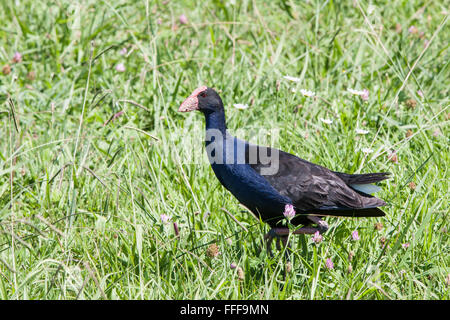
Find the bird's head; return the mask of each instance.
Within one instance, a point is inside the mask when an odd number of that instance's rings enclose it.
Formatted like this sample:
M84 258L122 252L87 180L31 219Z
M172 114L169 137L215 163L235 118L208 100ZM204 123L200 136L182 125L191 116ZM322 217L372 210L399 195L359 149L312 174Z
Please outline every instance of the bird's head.
M218 93L214 89L204 86L202 86L193 91L193 92L180 106L178 110L180 112L188 112L196 110L200 111L205 114L210 113L217 111L223 111L223 104L221 99Z

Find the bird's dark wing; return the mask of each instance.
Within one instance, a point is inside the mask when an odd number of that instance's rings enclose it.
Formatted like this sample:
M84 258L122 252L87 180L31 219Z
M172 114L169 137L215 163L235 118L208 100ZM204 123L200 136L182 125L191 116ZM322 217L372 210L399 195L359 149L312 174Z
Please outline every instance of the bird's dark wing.
M355 210L364 209L369 209L385 205L385 202L375 197L367 196L352 189L345 181L332 171L322 166L314 164L288 153L276 149L256 146L258 154L268 152L268 157L272 161L276 161L278 152L278 171L272 175L264 175L262 170L274 163L264 164L258 156L258 161L252 161L250 154L253 152L251 147L246 149L247 159L251 167L257 172L263 175L266 180L281 194L290 198L297 209L304 212L308 212L315 211L337 216L346 215L350 215L359 216L350 212ZM383 211L379 210L369 210L375 215L380 216ZM372 215L367 211L366 216ZM260 149L268 149L267 151Z

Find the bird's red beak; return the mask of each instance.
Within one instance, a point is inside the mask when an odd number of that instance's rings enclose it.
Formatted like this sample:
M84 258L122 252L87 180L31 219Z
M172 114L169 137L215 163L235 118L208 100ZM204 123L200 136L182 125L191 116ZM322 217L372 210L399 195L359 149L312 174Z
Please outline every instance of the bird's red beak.
M180 106L177 112L188 112L196 110L199 110L198 103L198 95L202 92L206 90L208 88L204 86L197 88Z

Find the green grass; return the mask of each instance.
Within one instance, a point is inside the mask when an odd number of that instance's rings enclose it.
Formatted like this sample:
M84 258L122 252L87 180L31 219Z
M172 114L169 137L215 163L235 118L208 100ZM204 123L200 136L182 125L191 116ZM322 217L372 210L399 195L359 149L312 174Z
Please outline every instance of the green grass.
M0 75L0 299L449 299L449 152L449 38L448 7L437 1L384 1L370 7L368 1L238 1L223 3L218 0L197 5L192 1L61 1L4 0L0 2L0 66L10 65L12 73ZM286 263L280 251L271 259L263 248L263 235L269 228L255 219L219 183L206 163L188 164L183 157L183 141L190 140L203 155L203 120L201 114L177 114L178 105L196 88L205 84L222 91L230 132L243 132L260 129L279 129L275 146L332 169L348 172L390 171L393 175L377 196L390 201L384 219L327 219L330 228L319 245L312 244L311 237L292 237L291 271L286 274ZM349 93L348 88L371 91L367 103ZM163 225L159 215L166 214L179 226L180 234L177 238L171 224ZM216 243L221 253L213 259L205 251L211 243ZM292 88L316 91L315 99L291 92ZM397 151L398 164L388 160L389 149ZM243 269L244 279L240 281L238 271L229 267L233 262ZM235 215L247 232L225 213L221 207ZM16 51L23 55L21 63L11 63ZM233 103L250 104L247 110L234 109ZM177 18L184 13L190 22L182 26ZM302 79L298 84L282 78L287 75ZM354 133L357 127L370 131L365 136ZM357 229L361 240L352 241L351 232ZM329 257L335 265L331 271L324 266ZM127 70L119 73L114 67L122 62ZM373 227L378 221L384 225L381 231ZM361 149L369 148L374 151L366 155ZM327 126L321 118L334 120ZM418 33L407 31L414 24ZM112 119L121 110L124 114Z

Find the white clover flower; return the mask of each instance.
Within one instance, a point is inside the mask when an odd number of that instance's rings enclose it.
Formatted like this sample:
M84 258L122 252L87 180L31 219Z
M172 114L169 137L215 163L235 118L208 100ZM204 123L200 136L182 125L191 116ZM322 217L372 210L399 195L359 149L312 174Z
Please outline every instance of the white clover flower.
M364 129L360 129L358 128L354 131L358 134L360 134L364 135L368 133L369 133L369 131Z
M422 91L420 90L418 90L417 93L423 100L424 96L424 95Z
M369 98L369 90L367 89L360 90L356 90L351 88L348 88L347 91L354 95L360 96L363 99L361 100L367 101Z
M333 123L333 120L329 119L320 118L320 121L324 123L329 125Z
M126 70L125 65L122 63L118 63L120 64L117 64L115 68L117 72L125 72Z
M283 78L290 81L296 82L300 82L302 80L299 78L288 76L284 76Z
M170 217L169 216L165 214L161 214L160 217L161 222L165 224L169 222L168 221L170 220Z
M122 55L126 55L128 52L127 48L125 47L124 47L118 52Z
M362 90L362 94L360 94L360 97L363 99L361 100L367 101L369 98L369 93L368 89L364 89Z
M188 23L188 19L186 15L184 14L183 14L179 16L179 22L182 24L186 24Z
M233 105L235 108L243 110L248 108L249 106L246 104L233 104Z
M354 95L356 95L360 96L364 94L364 91L357 90L350 88L348 88L347 91Z
M326 262L325 264L327 269L331 270L334 269L334 265L331 259L332 258L328 258L327 260L326 258Z
M300 92L303 95L307 97L311 97L315 96L315 92L310 91L305 89L301 89Z
M413 25L408 28L408 32L412 34L417 34L418 32L418 28Z

